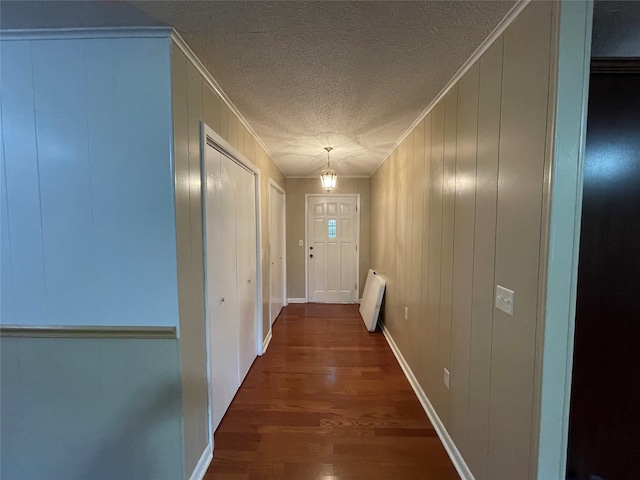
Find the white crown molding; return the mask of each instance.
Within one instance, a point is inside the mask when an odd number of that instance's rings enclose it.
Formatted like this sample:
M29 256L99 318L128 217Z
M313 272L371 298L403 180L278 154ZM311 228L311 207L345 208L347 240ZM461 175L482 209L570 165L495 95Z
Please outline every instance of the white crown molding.
M364 175L346 176L348 175L338 175L338 180L343 179L366 179L370 178L370 176ZM286 176L287 179L318 179L319 177L319 173L318 175L298 176Z
M434 98L417 118L400 137L382 159L376 166L370 176L373 176L380 167L419 124L435 107L459 81L464 75L482 56L504 32L517 18L524 9L532 0L519 0L469 58L449 81L436 97Z
M270 150L233 103L189 46L176 30L171 28L171 38L192 63L214 91L237 117L238 119L259 144L276 166L284 177L282 169L273 156Z
M171 34L171 27L157 26L151 26L147 27L100 27L78 28L48 29L18 29L0 30L0 41L37 40L89 39L96 38L169 38Z

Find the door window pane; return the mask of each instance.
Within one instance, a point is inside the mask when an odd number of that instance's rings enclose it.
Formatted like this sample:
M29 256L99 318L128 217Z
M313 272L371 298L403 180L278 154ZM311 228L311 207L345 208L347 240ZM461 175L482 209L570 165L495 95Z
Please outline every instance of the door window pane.
M336 220L329 220L328 223L328 238L332 239L337 237L336 236Z

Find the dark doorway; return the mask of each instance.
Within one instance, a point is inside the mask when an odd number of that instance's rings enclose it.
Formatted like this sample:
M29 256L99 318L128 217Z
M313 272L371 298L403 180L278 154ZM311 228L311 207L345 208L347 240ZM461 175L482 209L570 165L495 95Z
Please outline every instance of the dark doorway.
M575 341L570 417L568 459L568 478L583 480L625 480L640 478L640 65L640 59L593 59L588 112L584 191L579 261Z

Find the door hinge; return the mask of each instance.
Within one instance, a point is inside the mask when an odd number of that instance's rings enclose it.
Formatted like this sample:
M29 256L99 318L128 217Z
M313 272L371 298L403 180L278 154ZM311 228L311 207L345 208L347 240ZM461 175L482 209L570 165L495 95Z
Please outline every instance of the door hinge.
M358 246L356 244L356 251L358 251Z
M358 286L356 283L354 287L357 291L358 288Z

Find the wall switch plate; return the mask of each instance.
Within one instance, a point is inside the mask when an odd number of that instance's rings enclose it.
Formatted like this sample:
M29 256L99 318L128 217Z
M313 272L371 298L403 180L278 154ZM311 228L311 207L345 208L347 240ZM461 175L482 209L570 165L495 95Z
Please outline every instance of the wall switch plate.
M303 240L299 240L299 244L298 242L299 247L303 247L304 246L304 242Z
M405 320L408 320L408 307L404 307L404 316Z
M508 289L497 284L496 293L496 308L502 311L511 316L513 316L514 312L515 295L514 291Z
M450 383L450 373L448 369L446 368L444 368L444 384L447 389L449 389Z

